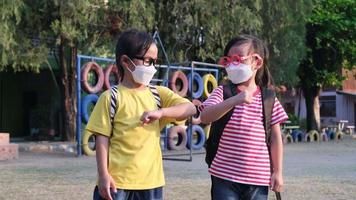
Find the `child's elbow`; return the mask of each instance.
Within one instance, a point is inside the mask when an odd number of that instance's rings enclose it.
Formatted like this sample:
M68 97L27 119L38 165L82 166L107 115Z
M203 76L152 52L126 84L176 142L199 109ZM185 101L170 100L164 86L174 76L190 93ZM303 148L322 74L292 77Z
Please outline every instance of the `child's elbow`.
M205 124L209 124L210 122L206 113L207 112L202 111L200 114L200 117L201 123Z

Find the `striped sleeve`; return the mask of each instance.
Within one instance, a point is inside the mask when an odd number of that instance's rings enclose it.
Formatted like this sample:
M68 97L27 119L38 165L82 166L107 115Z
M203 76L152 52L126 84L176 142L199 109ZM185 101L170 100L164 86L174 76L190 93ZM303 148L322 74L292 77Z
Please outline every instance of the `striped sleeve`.
M223 100L223 86L220 86L213 90L213 91L209 97L198 107L199 112L200 111L204 110L204 108L210 106L218 104L222 102Z
M273 108L271 120L271 126L281 123L287 120L288 118L288 117L282 106L277 98L275 98L275 102Z

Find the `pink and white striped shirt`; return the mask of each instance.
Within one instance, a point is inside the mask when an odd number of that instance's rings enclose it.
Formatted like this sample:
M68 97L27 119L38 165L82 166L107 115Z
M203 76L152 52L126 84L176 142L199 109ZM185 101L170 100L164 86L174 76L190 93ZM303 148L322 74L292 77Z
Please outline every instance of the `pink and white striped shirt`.
M249 104L236 105L232 116L225 127L221 137L217 152L209 170L211 175L230 181L246 184L268 186L270 183L270 161L267 146L265 140L265 133L263 123L263 117L261 91L258 88L253 95L253 101ZM276 97L271 118L271 126L282 122L288 119L288 117L277 98ZM223 102L223 86L220 86L215 89L206 101L202 104L201 109Z

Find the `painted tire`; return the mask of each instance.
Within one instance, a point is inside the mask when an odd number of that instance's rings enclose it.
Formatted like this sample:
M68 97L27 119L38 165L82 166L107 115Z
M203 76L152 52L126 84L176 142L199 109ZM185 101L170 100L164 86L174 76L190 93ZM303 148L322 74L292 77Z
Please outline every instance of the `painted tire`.
M213 90L218 87L218 85L217 81L213 75L211 74L205 74L203 77L203 83L204 87L203 96L206 98L208 98L210 95L212 91L209 91L209 82L212 86L212 90Z
M335 140L336 136L335 132L330 130L327 130L326 133L328 137L329 140Z
M293 139L292 135L288 133L289 134L285 134L283 137L283 143L285 144L289 143L293 143Z
M193 91L192 97L193 99L197 99L201 97L203 93L204 88L203 81L202 77L196 72L194 72L193 75L193 83L192 81L191 73L189 74L188 75L188 83L189 81L188 87L190 92L192 92L193 88L191 87L195 84L194 83L197 83L197 88L199 88L195 91Z
M168 132L168 149L171 150L182 150L186 148L187 140L187 134L185 128L181 126L174 126L170 128ZM178 141L175 140L175 138L178 138Z
M93 62L89 62L85 64L81 71L81 80L82 86L84 91L91 94L99 92L102 88L104 83L104 75L103 70L97 63ZM93 87L88 81L88 76L90 71L94 71L98 79L96 84Z
M343 132L339 131L337 132L336 133L335 139L338 140L342 140L343 136Z
M192 119L192 123L193 125L197 125L201 123L201 121L200 116L193 116ZM193 99L192 102L195 106L199 106L203 103L202 102L196 99Z
M316 130L312 130L310 131L305 135L304 140L307 142L312 142L316 141L314 142L319 142L319 134Z
M92 137L96 138L95 137L95 136L92 132L86 131L85 131L83 136L82 143L82 147L84 154L90 156L94 156L96 155L95 146L93 147L95 148L91 148L89 144L89 139ZM95 138L94 141L95 143Z
M294 142L302 142L304 138L303 135L304 137L304 133L300 130L293 130L291 134L292 137Z
M198 125L192 125L192 133L197 133L197 142L195 143L193 143L193 140L191 146L190 145L193 135L193 134L190 133L190 127L188 127L188 136L187 145L186 145L188 149L199 150L204 146L205 140L205 134L203 128L202 128Z
M328 135L324 132L323 131L320 135L320 139L321 141L325 141L325 142L329 140L328 137Z
M185 74L181 71L175 71L172 76L170 82L170 87L172 90L173 91L182 97L185 97L187 95L188 89L188 80ZM180 90L178 90L177 85L177 80L180 80L181 84L182 84Z
M81 105L83 106L81 107L82 113L82 119L85 124L88 123L89 117L88 108L90 104L94 104L95 105L98 100L99 97L97 95L93 94L88 94L90 95L85 96L83 100L82 101Z
M116 65L114 64L110 64L105 68L104 73L104 78L105 76L104 83L104 89L106 89L106 90L111 88L111 86L116 85L119 84L120 80L120 76L119 71ZM115 80L114 84L112 85L111 85L110 80L110 75L113 74L114 74Z
M210 128L211 128L211 124L209 124L205 126L204 129L205 135L207 140L209 138Z

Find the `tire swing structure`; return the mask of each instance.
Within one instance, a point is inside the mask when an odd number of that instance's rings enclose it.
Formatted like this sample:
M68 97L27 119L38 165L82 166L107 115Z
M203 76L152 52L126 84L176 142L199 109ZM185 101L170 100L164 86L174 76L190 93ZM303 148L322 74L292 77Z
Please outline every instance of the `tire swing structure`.
M213 75L211 74L205 74L203 77L203 81L204 89L203 94L204 98L208 98L214 89L218 87L218 85L217 81Z
M187 94L188 90L188 86L189 82L186 76L183 72L178 70L179 71L175 71L170 79L169 84L169 85L172 90L172 91L176 93L182 97L185 97Z
M109 64L104 70L104 89L110 89L112 85L117 85L120 81L120 76L119 71L116 64ZM114 79L113 81L111 80L112 78Z
M319 142L319 135L318 131L314 130L309 131L308 133L306 133L304 138L305 142L312 142L316 141L314 142Z
M183 150L186 148L187 140L187 136L186 129L182 126L177 125L179 126L174 126L169 129L168 134L168 149L171 150Z
M190 73L188 75L188 79L189 85L188 87L190 92L192 92L192 97L193 99L197 99L201 97L203 93L204 88L203 81L203 80L199 73L195 72L192 73L194 74ZM192 77L193 75L193 79Z
M94 133L87 131L85 131L82 140L82 148L85 155L90 156L94 156L96 155L95 142L95 137Z
M200 150L204 145L206 139L205 137L205 133L202 127L198 125L192 125L191 130L189 126L188 129L188 138L186 147L189 149L196 150ZM194 142L194 138L196 138L196 142Z
M88 62L82 67L81 72L81 81L83 89L86 92L92 94L99 92L103 87L104 83L104 73L102 68L95 62ZM96 85L91 85L91 77L88 77L91 75L90 72L94 72L97 80L95 84Z

